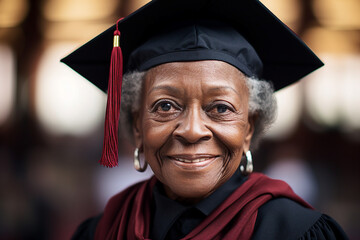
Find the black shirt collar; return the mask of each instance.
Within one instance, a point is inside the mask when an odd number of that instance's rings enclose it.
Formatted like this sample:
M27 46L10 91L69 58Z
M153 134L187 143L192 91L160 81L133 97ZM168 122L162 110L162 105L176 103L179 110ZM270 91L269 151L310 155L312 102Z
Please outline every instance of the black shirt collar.
M196 204L191 206L187 206L168 198L165 194L160 181L154 188L153 193L155 205L155 211L152 228L152 235L154 239L164 239L167 233L176 220L186 211L192 208L199 210L200 212L204 214L204 218L210 214L214 210L236 189L247 179L241 175L240 171L236 171L234 175L214 192L206 198Z

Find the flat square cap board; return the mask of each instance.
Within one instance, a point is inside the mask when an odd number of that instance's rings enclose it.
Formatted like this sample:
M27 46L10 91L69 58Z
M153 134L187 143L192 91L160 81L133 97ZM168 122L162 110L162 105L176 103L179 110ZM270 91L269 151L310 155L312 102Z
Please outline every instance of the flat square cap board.
M255 76L272 82L276 91L298 80L323 65L316 55L309 49L303 41L275 16L261 3L256 0L153 0L118 23L118 28L121 33L120 44L123 54L123 60L124 74L136 70L146 70L159 64L177 61L189 61L218 59L229 63L240 69L246 75ZM115 25L114 25L61 60L106 93L107 90L110 62ZM204 32L205 38L201 38L200 32ZM195 37L190 45L187 41ZM159 57L171 53L166 57ZM175 52L182 52L179 54L172 54ZM187 30L190 35L184 34ZM198 54L200 50L206 50ZM213 54L215 50L219 54Z

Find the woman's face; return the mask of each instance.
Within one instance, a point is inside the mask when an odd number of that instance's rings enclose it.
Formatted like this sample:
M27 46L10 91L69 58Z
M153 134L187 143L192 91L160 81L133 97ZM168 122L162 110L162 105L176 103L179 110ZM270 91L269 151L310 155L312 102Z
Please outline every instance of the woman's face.
M170 198L180 201L195 203L209 195L230 178L239 166L243 152L248 150L253 130L252 120L248 117L248 91L243 74L231 65L220 61L199 61L195 62L179 62L163 64L152 69L147 73L143 88L143 96L140 111L135 114L134 132L137 147L143 150L146 160L151 167L155 175L164 185L166 193Z

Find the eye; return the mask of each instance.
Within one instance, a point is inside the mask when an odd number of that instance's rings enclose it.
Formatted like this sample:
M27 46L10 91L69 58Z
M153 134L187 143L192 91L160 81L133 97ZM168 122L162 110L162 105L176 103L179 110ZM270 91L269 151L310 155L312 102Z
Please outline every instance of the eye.
M177 117L181 112L181 108L175 101L167 99L161 99L154 104L150 112L151 112L154 119L161 122L171 120Z
M234 111L234 110L231 105L230 107L228 104L218 103L219 104L215 104L210 107L209 111L213 113L214 114L222 114L226 113L230 111Z
M171 114L179 111L180 109L179 105L178 105L173 101L165 99L162 99L155 103L152 109L152 112L160 114Z
M215 102L209 105L206 109L207 114L211 117L215 119L224 120L227 118L230 118L236 111L234 107L229 103L224 101L219 101L221 102Z
M165 112L170 111L171 107L172 107L171 103L167 102L163 102L159 104L159 109L160 107L162 111L167 111Z
M229 107L223 104L218 104L216 107L217 113L225 113L228 109L229 111Z

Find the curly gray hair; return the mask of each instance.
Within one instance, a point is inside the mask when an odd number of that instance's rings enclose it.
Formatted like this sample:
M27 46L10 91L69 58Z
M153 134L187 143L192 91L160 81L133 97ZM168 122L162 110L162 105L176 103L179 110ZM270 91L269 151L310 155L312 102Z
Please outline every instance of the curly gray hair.
M274 96L274 89L271 83L264 80L260 80L253 77L246 77L246 81L249 92L249 115L256 115L255 128L251 143L251 149L256 148L261 137L274 121L276 117L277 109L276 100ZM133 113L139 110L140 104L140 99L142 88L142 83L145 78L146 72L132 72L124 75L123 78L121 99L121 130L133 143L133 134L132 129L133 117Z

